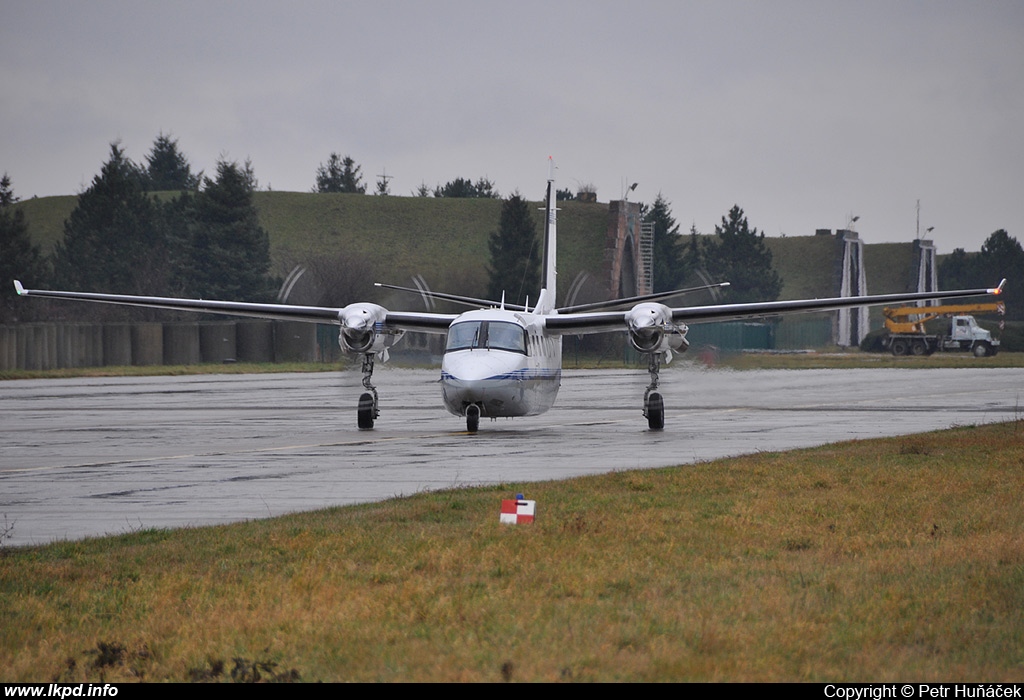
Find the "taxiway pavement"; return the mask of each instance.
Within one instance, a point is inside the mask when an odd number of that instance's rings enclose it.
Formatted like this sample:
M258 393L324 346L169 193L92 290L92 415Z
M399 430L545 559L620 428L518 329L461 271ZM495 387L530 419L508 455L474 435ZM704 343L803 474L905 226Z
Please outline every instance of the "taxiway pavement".
M566 370L556 407L541 417L481 422L479 434L464 433L464 421L443 410L437 371L381 368L373 376L381 397L381 416L373 431L357 431L355 409L360 388L358 372L299 374L25 380L0 382L0 532L10 536L3 544L22 545L157 527L175 527L238 521L464 485L540 481L617 470L682 464L759 451L777 451L843 440L914 433L953 426L1012 420L1022 412L1020 369L929 369L727 371L683 363L662 371L662 389L666 404L666 430L648 432L640 407L648 377L645 370Z

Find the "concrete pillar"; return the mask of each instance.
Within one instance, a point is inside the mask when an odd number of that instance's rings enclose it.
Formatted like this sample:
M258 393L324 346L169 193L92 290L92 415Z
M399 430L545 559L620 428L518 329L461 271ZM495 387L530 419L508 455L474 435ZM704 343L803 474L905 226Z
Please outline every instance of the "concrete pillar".
M0 371L16 370L16 346L15 341L16 335L12 327L3 324L0 328Z
M315 360L316 354L316 325L311 323L295 322L275 322L275 362L310 362Z
M205 363L219 363L236 360L237 354L236 333L235 322L228 321L220 322L207 322L199 325L200 360Z
M199 338L199 328L198 323L168 323L164 325L163 338L163 359L165 365L185 365L196 364L200 363Z
M131 363L138 366L157 365L163 364L163 323L133 323L131 327L131 342L132 350Z
M272 321L250 320L236 322L236 357L238 361L245 362L270 363L274 361L274 325Z
M127 366L132 364L132 340L131 324L123 323L116 324L105 324L102 328L103 358L105 366Z

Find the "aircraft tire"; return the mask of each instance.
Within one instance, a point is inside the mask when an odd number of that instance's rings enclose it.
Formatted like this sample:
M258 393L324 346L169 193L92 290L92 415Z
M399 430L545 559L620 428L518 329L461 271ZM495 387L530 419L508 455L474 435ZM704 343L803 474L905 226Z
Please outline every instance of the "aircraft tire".
M370 393L363 393L359 399L357 414L358 426L359 430L368 430L373 429L374 423L374 415L373 398Z
M466 414L467 428L467 432L476 433L479 428L480 410L478 406L472 405L467 408Z
M647 416L650 430L662 430L664 427L664 406L663 399L660 393L654 392L648 397L647 408Z

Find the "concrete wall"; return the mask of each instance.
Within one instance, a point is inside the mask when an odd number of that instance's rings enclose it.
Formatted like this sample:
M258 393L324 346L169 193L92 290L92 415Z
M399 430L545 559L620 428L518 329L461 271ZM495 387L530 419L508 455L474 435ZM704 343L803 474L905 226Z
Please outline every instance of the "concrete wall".
M34 323L0 326L0 370L37 370L97 366L221 363L235 361L255 362L318 361L319 357L316 324L244 320L194 323L118 323L114 324Z

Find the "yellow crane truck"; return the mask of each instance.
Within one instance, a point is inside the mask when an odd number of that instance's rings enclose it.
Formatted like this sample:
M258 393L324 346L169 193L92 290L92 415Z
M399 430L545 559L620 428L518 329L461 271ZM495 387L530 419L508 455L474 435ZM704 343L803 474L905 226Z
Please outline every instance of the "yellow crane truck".
M883 311L887 333L881 343L896 356L909 355L929 355L937 351L968 351L979 357L995 355L1001 342L993 338L990 332L980 327L971 314L1005 314L1004 302L990 303L954 304L927 306L885 307ZM941 317L949 318L949 326L941 333L927 333L925 323Z

